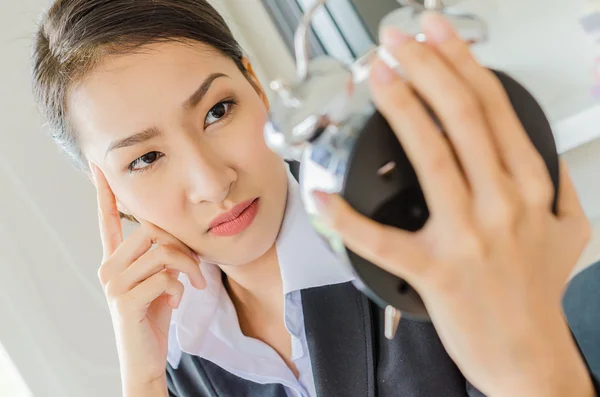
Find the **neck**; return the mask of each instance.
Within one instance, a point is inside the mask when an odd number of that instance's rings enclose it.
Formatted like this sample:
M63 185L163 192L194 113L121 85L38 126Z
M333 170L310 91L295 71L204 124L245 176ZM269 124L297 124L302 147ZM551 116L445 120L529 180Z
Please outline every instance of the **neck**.
M291 358L292 351L291 338L285 327L284 316L284 301L282 281L275 244L271 249L256 261L237 267L221 267L225 275L224 285L236 310L241 331L245 336L259 340L270 346L277 352L292 371L296 377L300 376Z
M235 307L241 322L243 318L264 319L268 318L275 319L283 315L283 290L282 281L276 248L274 244L263 256L242 266L221 266L222 271L226 274L225 286Z

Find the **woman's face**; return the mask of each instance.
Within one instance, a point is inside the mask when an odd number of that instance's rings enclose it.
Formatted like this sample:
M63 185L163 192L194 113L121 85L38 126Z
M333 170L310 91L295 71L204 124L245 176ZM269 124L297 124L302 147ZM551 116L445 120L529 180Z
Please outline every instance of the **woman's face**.
M263 92L253 87L232 60L201 44L160 43L149 45L138 53L106 57L85 79L71 88L68 103L71 120L78 135L84 154L103 171L117 198L121 210L145 221L155 224L179 239L207 260L230 265L244 264L259 257L272 247L279 231L285 207L287 185L286 164L266 146L263 137L263 128L267 115L267 103ZM254 202L236 221L214 227L216 217L236 208L241 209Z

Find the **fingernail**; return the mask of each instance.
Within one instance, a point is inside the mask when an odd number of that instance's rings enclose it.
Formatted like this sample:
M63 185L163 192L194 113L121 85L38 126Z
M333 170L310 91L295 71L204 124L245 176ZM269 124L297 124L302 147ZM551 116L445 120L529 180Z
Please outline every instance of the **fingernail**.
M205 278L203 277L201 282L200 283L199 289L202 290L203 290L207 287L207 283Z
M175 309L178 309L181 303L182 299L181 298L183 297L179 296L173 300L175 300Z
M194 277L193 280L191 278L190 280L195 288L199 290L203 290L206 286L206 283L203 277L204 276L196 276L198 277Z
M373 81L379 84L384 85L391 84L397 76L395 71L394 71L382 61L378 60L373 64L371 72Z
M313 190L312 195L315 201L317 207L317 211L321 214L325 214L327 211L329 203L330 203L331 195L327 193L320 191L314 191Z
M427 11L422 17L421 22L423 30L426 32L427 38L428 40L440 43L445 41L452 37L454 31L453 27L447 19L443 16L437 12L431 11Z
M197 264L200 264L200 258L198 254L196 252L192 251L192 255L195 260L196 260Z
M380 41L382 45L390 49L396 49L405 43L409 38L409 36L403 33L396 28L392 27L383 27L380 33Z

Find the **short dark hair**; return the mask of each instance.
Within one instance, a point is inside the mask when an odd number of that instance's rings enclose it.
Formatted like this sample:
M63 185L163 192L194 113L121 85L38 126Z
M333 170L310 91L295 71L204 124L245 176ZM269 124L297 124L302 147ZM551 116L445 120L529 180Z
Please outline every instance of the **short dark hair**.
M235 62L239 69L249 78L248 72L244 66L242 49L224 20L217 10L205 0L56 0L42 19L35 40L33 56L33 89L36 100L49 125L52 138L79 168L87 170L88 164L83 157L76 134L69 122L67 103L67 93L73 83L82 78L106 55L133 52L148 44L159 42L174 41L187 42L194 41L204 43Z

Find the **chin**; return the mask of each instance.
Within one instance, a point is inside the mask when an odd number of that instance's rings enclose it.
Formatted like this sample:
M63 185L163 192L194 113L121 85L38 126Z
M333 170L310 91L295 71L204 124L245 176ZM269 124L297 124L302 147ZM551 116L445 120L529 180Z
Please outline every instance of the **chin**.
M254 261L264 256L274 245L276 241L276 234L271 238L263 234L253 236L254 238L247 239L228 245L228 247L223 247L223 251L220 253L214 253L214 257L208 257L202 256L202 259L212 263L229 266L242 266Z

